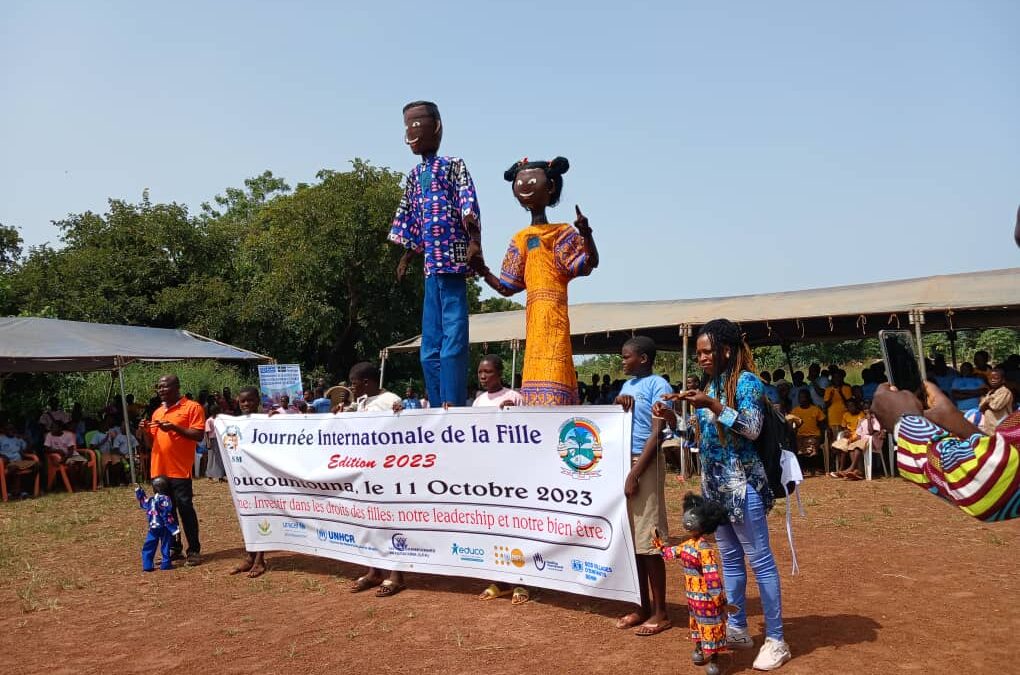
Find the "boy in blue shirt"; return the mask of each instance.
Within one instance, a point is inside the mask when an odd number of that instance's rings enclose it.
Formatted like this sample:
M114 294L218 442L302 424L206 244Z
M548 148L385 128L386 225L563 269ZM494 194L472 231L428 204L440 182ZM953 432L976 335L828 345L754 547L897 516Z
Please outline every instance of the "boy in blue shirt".
M641 600L641 609L620 618L616 625L621 629L636 627L635 635L652 636L669 629L671 625L666 609L666 577L664 561L653 542L656 538L668 539L668 530L664 492L665 476L665 459L659 443L664 421L652 414L653 405L662 401L664 395L672 393L672 389L665 379L653 373L656 348L654 341L644 336L635 336L626 342L621 349L624 373L633 377L625 383L614 402L632 413L632 467L626 479L624 488L634 543Z

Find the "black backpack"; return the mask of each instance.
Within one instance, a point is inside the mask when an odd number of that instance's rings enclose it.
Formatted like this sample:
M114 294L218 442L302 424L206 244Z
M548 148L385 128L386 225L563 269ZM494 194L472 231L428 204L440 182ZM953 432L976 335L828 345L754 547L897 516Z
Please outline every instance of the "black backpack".
M767 398L763 397L763 421L760 433L755 442L756 451L764 466L768 484L775 500L784 499L788 494L792 495L796 488L796 483L791 482L787 485L785 491L782 481L782 469L781 460L783 450L792 451L790 434L784 416L780 414Z

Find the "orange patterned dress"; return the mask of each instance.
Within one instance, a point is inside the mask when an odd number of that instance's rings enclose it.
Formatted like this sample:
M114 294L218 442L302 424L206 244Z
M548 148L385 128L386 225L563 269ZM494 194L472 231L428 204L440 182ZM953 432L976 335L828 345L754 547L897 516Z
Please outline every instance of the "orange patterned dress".
M524 405L534 406L573 405L578 403L576 376L572 355L568 309L567 283L579 275L587 260L587 250L583 238L571 224L562 223L530 226L518 232L512 239L501 268L500 284L514 292L527 290L526 311L526 346L521 391Z
M679 559L684 569L685 589L689 613L689 625L691 640L700 642L705 656L726 651L726 600L720 568L720 557L713 545L703 537L685 539L680 546L662 548L662 555L666 560Z

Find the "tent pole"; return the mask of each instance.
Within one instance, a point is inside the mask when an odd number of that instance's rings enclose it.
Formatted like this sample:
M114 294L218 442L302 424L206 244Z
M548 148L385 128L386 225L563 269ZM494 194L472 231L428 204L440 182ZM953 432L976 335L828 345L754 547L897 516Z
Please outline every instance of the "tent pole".
M123 369L123 364L119 356L116 358L117 368L117 372L119 380L124 431L128 448L131 477L132 484L137 483L136 472L134 447L130 440L131 438L130 424L126 400L125 387L122 369Z
M688 373L688 343L692 332L690 324L681 324L680 329L680 333L682 341L682 388L686 389L686 385ZM680 459L681 463L680 469L682 478L687 478L687 454L683 446L683 441L681 441ZM682 415L681 424L678 424L678 432L682 428L686 433L686 426L688 422L688 404L686 400L681 403Z
M519 346L519 340L515 338L511 340L512 360L512 364L511 375L509 384L511 389L513 390L516 379L516 365Z
M918 351L917 356L921 376L923 381L927 379L924 355L922 332L921 326L925 323L923 310L915 309L910 311L909 317L910 323L914 325L915 330L916 346Z
M388 357L388 348L384 348L379 352L380 362L380 376L379 387L383 388L384 379L386 362Z
M792 381L794 369L792 362L791 349L791 344L784 342L781 345L781 350L783 351L789 370L790 377Z
M951 356L953 368L954 370L958 370L957 359L957 353L956 344L958 335L955 330L950 330L948 333L948 338L950 342Z

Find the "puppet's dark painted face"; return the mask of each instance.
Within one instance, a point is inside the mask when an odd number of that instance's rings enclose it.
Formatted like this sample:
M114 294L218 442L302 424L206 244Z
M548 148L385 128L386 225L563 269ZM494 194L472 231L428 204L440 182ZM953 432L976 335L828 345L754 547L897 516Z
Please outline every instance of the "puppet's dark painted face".
M423 106L417 106L404 111L405 141L415 155L424 156L437 154L442 138L442 123L433 116L429 109Z
M682 518L682 523L685 529L693 536L700 536L704 530L703 520L700 513L698 513L695 509L691 509L684 512Z
M543 209L548 205L555 187L554 181L549 180L544 170L537 168L520 170L513 181L513 193L522 206L532 211Z

